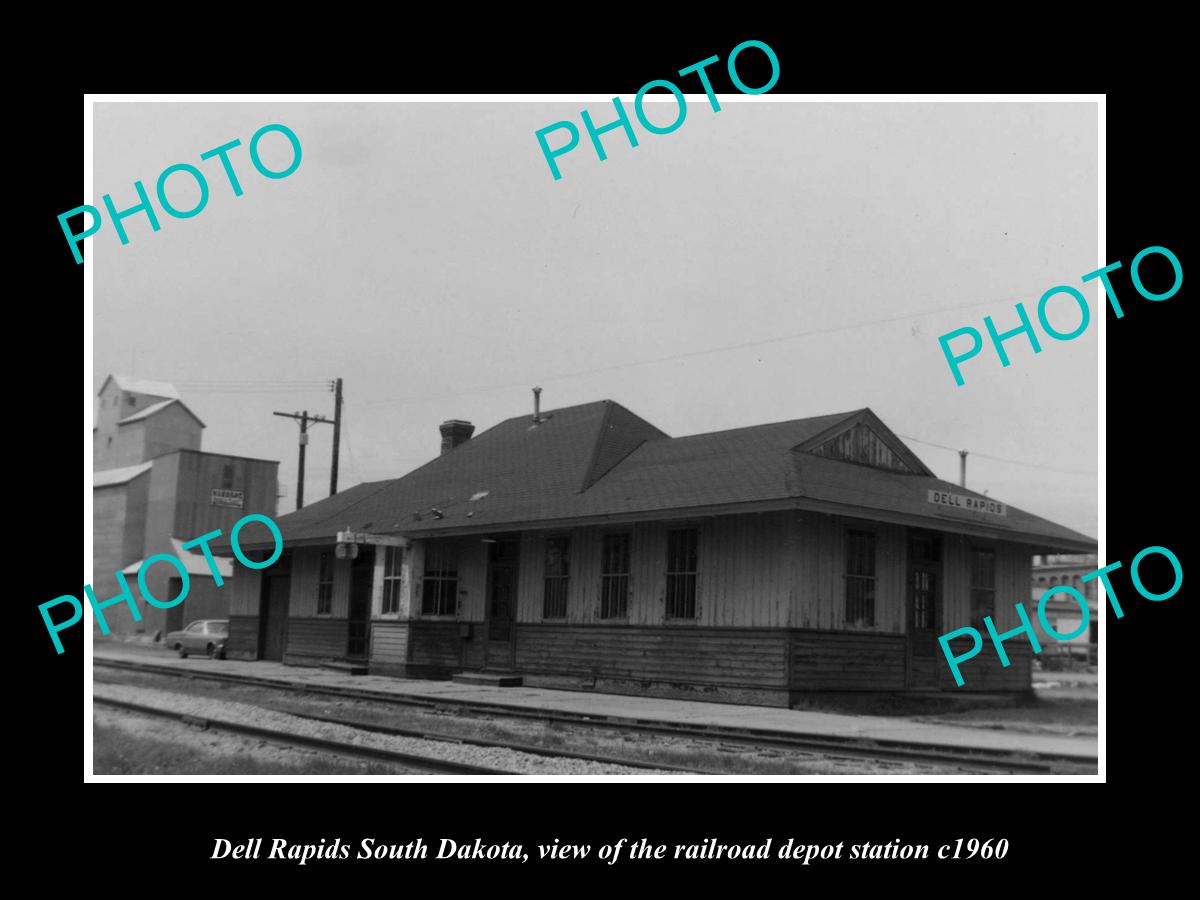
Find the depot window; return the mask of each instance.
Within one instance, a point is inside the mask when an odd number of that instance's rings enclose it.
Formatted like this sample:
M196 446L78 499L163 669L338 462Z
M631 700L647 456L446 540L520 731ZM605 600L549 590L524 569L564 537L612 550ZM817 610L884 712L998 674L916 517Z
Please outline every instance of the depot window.
M569 582L570 540L568 536L547 537L544 583L543 619L561 619L567 616L567 595Z
M452 543L430 544L426 546L422 595L422 614L430 616L453 616L457 613L458 577L458 546Z
M630 569L630 553L631 535L627 533L612 533L604 535L601 574L601 599L600 618L605 619L622 619L627 617Z
M403 552L401 547L389 546L385 549L383 580L382 614L387 615L398 614L400 606Z
M696 615L696 584L698 568L698 529L689 528L669 531L666 580L666 619L694 619Z
M330 615L332 610L333 584L333 555L327 551L320 554L316 615Z
M845 572L844 579L845 601L845 618L847 625L870 627L875 625L876 567L876 534L867 531L847 530L845 534Z
M995 617L995 595L996 555L994 550L981 548L972 548L970 580L971 590L971 621L982 629L984 617Z

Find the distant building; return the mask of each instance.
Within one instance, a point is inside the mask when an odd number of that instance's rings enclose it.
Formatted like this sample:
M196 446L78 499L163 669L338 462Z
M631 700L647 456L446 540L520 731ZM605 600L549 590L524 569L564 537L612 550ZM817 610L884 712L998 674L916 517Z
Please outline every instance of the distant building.
M100 389L97 423L93 431L93 589L99 601L117 595L120 589L115 573L123 570L143 618L137 623L126 605L115 605L103 611L112 634L146 633L152 635L174 630L196 618L221 618L227 615L231 588L217 589L202 556L196 559L181 544L218 528L225 534L238 519L249 513L276 515L278 462L200 451L204 423L183 403L173 384L109 375ZM160 553L174 554L185 562L191 581L188 599L167 611L150 605L138 593L136 575L141 560ZM157 599L168 600L179 595L178 573L167 564L157 564L148 571L147 586Z
M1098 639L1098 613L1097 592L1098 578L1083 582L1083 577L1099 569L1097 554L1060 554L1056 555L1035 555L1033 559L1032 582L1034 608L1045 592L1056 586L1067 585L1086 597L1089 613L1089 625L1081 634L1069 641L1063 641L1052 635L1045 635L1039 620L1034 621L1040 635L1044 636L1043 651L1051 654L1064 652L1094 660ZM1046 605L1046 619L1059 634L1069 634L1079 629L1082 619L1082 611L1077 601L1068 594L1056 594Z

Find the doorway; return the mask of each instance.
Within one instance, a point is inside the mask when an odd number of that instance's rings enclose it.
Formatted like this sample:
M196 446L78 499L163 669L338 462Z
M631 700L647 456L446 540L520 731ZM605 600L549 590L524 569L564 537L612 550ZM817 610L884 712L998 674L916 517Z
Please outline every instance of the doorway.
M937 687L936 666L937 642L941 612L942 566L942 544L940 535L934 532L912 531L908 540L907 619L908 651L907 656L907 688L912 689L933 689Z
M166 609L164 633L182 630L185 624L184 619L184 608L186 601ZM168 589L167 596L171 598L179 597L182 592L182 582L180 578L172 577L168 579Z
M509 536L497 539L489 545L487 603L487 648L484 667L511 669L513 662L513 640L518 578L518 566L520 542L518 537Z
M371 602L375 555L374 547L369 545L359 545L359 555L352 561L348 617L348 639L346 655L349 660L366 660L369 651Z
M286 635L289 601L290 573L275 575L264 575L260 605L260 621L259 644L261 649L260 658L266 660L282 661L284 650L286 646Z

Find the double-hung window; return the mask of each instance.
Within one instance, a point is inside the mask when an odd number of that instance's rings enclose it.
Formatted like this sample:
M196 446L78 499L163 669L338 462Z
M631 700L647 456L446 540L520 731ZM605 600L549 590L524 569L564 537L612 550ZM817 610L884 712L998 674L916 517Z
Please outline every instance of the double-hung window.
M845 534L845 621L848 626L870 627L875 625L876 563L876 535L869 531L847 530Z
M602 551L600 619L622 619L628 617L628 607L631 537L629 533L604 534Z
M698 531L695 527L669 531L666 580L666 619L694 619L696 615L696 589L698 566Z
M556 536L547 538L544 580L544 592L543 619L561 619L566 617L569 579L570 541L569 536Z
M971 614L972 622L982 628L984 616L995 616L995 592L996 558L995 551L988 549L972 548L971 553L970 579L971 601Z
M316 610L317 615L331 615L334 580L334 561L333 554L326 552L320 553Z
M432 542L426 545L422 597L422 615L442 615L453 616L457 613L458 575L458 559L457 546L452 543L436 543Z
M403 548L388 545L385 549L383 577L383 591L381 611L383 615L391 615L399 613L400 607L402 576Z

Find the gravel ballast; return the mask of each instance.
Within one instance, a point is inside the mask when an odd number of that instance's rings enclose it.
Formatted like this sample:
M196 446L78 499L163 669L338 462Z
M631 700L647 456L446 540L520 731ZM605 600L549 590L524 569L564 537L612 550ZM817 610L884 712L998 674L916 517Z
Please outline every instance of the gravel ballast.
M519 752L502 747L484 747L382 734L330 723L319 722L247 704L139 687L96 683L94 687L94 696L170 710L174 714L234 723L306 736L497 769L507 773L533 775L670 775L679 773Z

